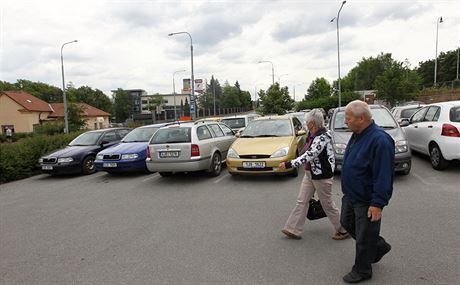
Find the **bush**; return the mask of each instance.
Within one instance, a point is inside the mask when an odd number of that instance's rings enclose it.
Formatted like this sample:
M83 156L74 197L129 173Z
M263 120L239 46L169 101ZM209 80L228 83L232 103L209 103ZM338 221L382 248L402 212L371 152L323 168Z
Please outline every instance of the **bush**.
M82 132L74 132L74 133L49 136L34 136L29 138L25 138L18 142L10 144L0 144L0 183L4 183L28 177L34 174L34 171L37 170L38 159L45 154L63 147L67 145L72 140Z
M36 127L35 126L34 132L37 134L50 135L61 134L65 131L64 130L65 127L63 123L45 123Z
M321 97L316 99L310 100L303 100L297 104L296 109L298 111L305 109L323 108L327 113L329 109L338 107L338 95L327 97ZM341 105L346 106L350 102L357 99L360 99L360 95L353 92L343 92L341 98Z

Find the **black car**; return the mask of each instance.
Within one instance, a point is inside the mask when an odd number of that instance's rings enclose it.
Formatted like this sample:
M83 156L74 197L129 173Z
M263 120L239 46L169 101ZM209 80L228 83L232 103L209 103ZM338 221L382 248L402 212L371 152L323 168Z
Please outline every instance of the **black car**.
M44 156L39 159L40 167L43 173L57 174L62 173L77 173L90 174L96 171L94 161L97 153L104 149L118 144L125 135L132 130L128 128L111 128L85 132L74 139L66 148L55 151Z

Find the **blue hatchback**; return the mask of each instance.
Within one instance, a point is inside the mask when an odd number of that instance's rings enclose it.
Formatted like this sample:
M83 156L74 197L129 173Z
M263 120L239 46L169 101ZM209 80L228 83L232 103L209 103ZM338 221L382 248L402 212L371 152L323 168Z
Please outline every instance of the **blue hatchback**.
M120 144L102 151L97 154L95 162L96 169L99 171L105 171L109 173L133 171L143 171L148 172L146 165L146 151L149 140L158 129L166 125L167 124L156 124L152 125L149 125L136 128L130 132L122 139Z

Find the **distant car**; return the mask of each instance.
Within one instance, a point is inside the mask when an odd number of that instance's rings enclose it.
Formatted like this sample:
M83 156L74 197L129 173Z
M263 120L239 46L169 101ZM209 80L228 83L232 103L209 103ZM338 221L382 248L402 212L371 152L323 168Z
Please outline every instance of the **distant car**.
M306 133L300 121L294 116L290 114L282 116L268 116L262 117L251 122L242 132L239 137L232 145L227 156L227 169L231 175L248 174L286 174L296 177L298 174L298 168L293 168L282 170L278 168L279 163L293 159L303 153L303 149L306 142Z
M421 104L417 104L415 105L411 105L397 106L391 109L391 112L394 117L399 124L401 125L404 119L409 120L410 117L417 111L427 105Z
M460 101L452 101L448 102L434 103L426 106L417 111L409 120L409 125L405 129L411 149L430 156L432 167L437 170L442 170L447 168L451 160L460 159Z
M96 168L99 171L105 171L109 173L115 173L133 171L142 171L149 172L146 165L146 161L147 154L146 150L148 143L153 135L159 128L163 127L168 124L154 124L136 128L126 135L121 141L121 143L113 147L103 150L97 154L95 162Z
M395 120L387 108L380 105L370 105L370 107L372 118L376 124L385 130L393 139L395 143L395 171L405 175L409 174L411 169L411 154L409 144L407 139L405 133ZM333 146L336 160L336 172L340 172L342 167L346 147L352 133L345 123L345 107L335 109L329 124L329 127L332 133Z
M102 150L118 144L125 135L129 133L132 130L128 128L113 128L111 129L104 129L86 132L80 135L70 142L66 148L47 154L39 159L39 164L42 172L51 174L68 173L77 173L90 174L96 171L94 161L97 153Z
M147 148L147 156L146 163L149 170L153 172L158 172L162 176L170 176L174 173L181 172L188 172L205 170L212 176L218 176L221 171L221 166L227 155L228 150L230 146L236 138L233 131L226 125L221 123L204 120L200 120L195 122L174 124L159 129L152 137Z
M260 116L256 114L249 114L245 115L238 115L226 117L220 121L224 123L228 126L235 132L237 132L243 129L252 121Z

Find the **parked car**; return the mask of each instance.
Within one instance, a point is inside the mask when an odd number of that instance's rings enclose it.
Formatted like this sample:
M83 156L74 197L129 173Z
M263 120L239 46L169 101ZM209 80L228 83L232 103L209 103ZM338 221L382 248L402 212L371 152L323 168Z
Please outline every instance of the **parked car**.
M460 101L452 101L446 102L429 104L416 112L409 120L409 124L405 129L411 149L430 156L432 167L437 170L442 170L448 167L450 161L456 159L460 159Z
M371 114L373 119L376 124L384 129L393 139L395 143L395 171L405 175L409 174L411 169L411 154L409 144L404 131L402 129L391 114L388 109L380 105L370 105ZM345 106L334 110L329 126L332 133L332 139L336 162L336 172L340 172L342 167L345 150L352 133L345 123Z
M235 132L237 132L243 129L252 121L260 116L256 114L249 114L245 115L238 115L226 117L221 120L224 123L228 126Z
M146 165L147 150L146 150L148 143L153 135L158 129L168 124L156 124L139 127L131 131L122 139L120 144L103 150L96 155L95 165L98 171L104 171L111 173L133 171L142 171L149 172Z
M397 106L391 109L392 114L396 120L400 125L402 124L403 120L407 120L408 121L411 116L417 111L423 107L427 105L424 104L414 104L416 105L411 105Z
M282 170L278 168L280 162L291 160L303 153L303 149L306 141L306 132L303 128L302 123L294 116L288 115L281 116L268 116L262 117L251 122L241 133L238 139L234 142L229 150L227 157L227 168L230 174L234 175L239 174L288 174L294 177L298 175L298 168L293 168Z
M102 150L115 145L119 143L123 137L132 130L128 128L114 128L110 129L103 129L85 132L74 139L66 148L52 152L40 158L39 163L42 172L51 174L66 173L77 173L90 174L96 171L94 161L97 153Z
M187 172L205 170L212 176L218 176L221 171L221 166L227 155L228 150L230 146L236 138L233 131L229 127L222 123L204 120L199 120L195 122L174 124L159 129L152 137L147 148L147 156L146 163L149 170L153 172L158 172L162 176L169 176L176 172Z

